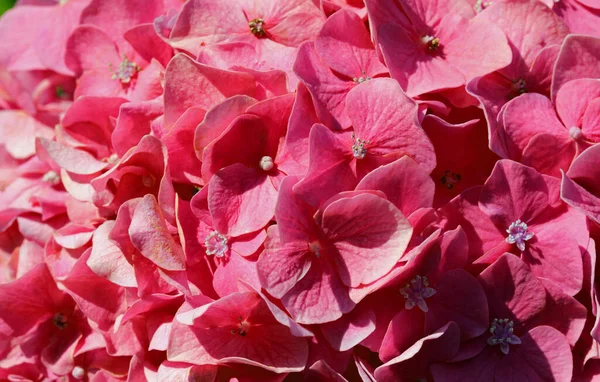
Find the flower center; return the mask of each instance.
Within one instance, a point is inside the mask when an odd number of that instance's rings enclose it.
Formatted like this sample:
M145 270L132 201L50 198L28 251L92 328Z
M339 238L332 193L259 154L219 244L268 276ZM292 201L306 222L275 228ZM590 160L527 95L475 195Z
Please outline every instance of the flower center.
M448 189L453 189L455 184L459 182L461 179L461 175L457 173L451 172L450 170L446 170L443 175L440 179L441 183L445 185Z
M525 80L523 78L519 77L519 78L513 81L513 88L519 95L527 92L526 85L527 85Z
M582 138L582 130L579 128L575 126L574 126L569 129L569 134L572 139L576 141Z
M51 170L50 170L43 175L42 180L43 182L48 183L54 185L58 185L56 184L60 183L61 178L60 177L55 171Z
M112 79L118 79L121 83L126 84L130 83L132 79L136 76L139 71L141 71L141 67L124 56L122 61L119 66L118 70L115 71L112 76Z
M496 345L500 345L500 349L504 354L508 354L509 350L509 345L521 344L520 338L513 334L514 326L513 321L506 319L499 319L495 318L492 322L489 330L492 336L488 338L487 343L492 346Z
M309 252L313 254L318 258L322 257L321 256L322 247L320 243L318 241L314 241L310 243L308 243L308 248Z
M422 37L421 38L421 42L425 45L427 45L428 49L432 51L437 51L440 46L440 42L439 38L430 35L426 35Z
M72 371L72 376L76 379L83 379L85 375L85 371L82 367L78 366L75 366Z
M359 84L372 79L371 77L367 76L365 71L362 71L362 76L358 77L354 77L353 80L354 82Z
M474 10L478 13L479 13L485 9L485 8L489 7L492 3L491 1L477 0L474 6Z
M405 309L409 310L416 306L417 306L424 312L428 312L428 307L424 299L431 297L436 293L435 289L431 288L426 277L422 277L418 275L411 281L412 282L400 290L401 294L406 298Z
M264 37L266 33L264 29L264 21L260 18L255 18L249 22L249 25L251 33L258 37Z
M52 320L55 326L62 330L63 329L67 327L67 318L64 314L60 313L56 313L53 317Z
M524 251L525 249L525 241L529 240L534 236L534 232L529 232L527 224L523 222L519 219L511 224L506 231L508 233L508 237L506 238L506 242L510 244L514 244L516 243L519 250Z
M228 252L229 248L227 242L228 242L227 238L223 235L216 231L212 231L205 239L205 246L207 255L214 255L220 258L224 256Z
M358 159L362 159L366 156L367 152L367 150L365 146L371 142L355 137L357 136L353 133L351 137L352 137L353 143L352 148L353 156Z
M265 171L269 171L273 169L274 167L274 163L272 157L268 156L263 156L260 161L259 165L262 170Z
M246 336L250 327L250 324L240 316L238 319L239 323L237 328L232 330L231 331L232 334L237 334L240 336Z

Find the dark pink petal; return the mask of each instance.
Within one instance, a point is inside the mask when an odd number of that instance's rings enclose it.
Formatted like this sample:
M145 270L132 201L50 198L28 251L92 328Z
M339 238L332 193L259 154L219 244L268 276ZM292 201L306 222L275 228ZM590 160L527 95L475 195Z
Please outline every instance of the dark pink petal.
M549 204L548 188L545 181L539 173L531 168L509 160L500 160L496 165L481 191L479 206L499 227L507 229L514 222L519 219L524 222L529 223L545 209Z
M422 338L425 331L424 322L425 315L419 308L414 308L409 310L404 309L397 313L391 320L383 338L379 350L379 357L383 362L387 362L403 353ZM408 326L412 330L405 330Z
M285 144L291 156L307 170L309 163L309 136L312 126L320 122L316 112L312 97L306 86L300 83L297 88L295 102L290 117L288 131Z
M185 270L185 260L182 249L173 239L168 229L162 212L154 196L147 194L137 206L133 215L129 229L129 234L134 245L144 256L163 269L175 271Z
M546 305L542 315L530 325L533 327L544 325L551 326L565 335L570 345L574 346L579 339L583 331L587 315L587 311L585 307L574 298L564 293L558 285L547 279L541 279L547 293Z
M350 198L344 198L329 204L323 213L322 222L323 231L332 242L339 253L339 258L335 258L337 269L342 281L348 286L353 287L373 282L389 272L404 252L412 234L412 228L410 224L398 209L391 202L370 194L363 194Z
M290 328L280 324L273 316L267 305L258 294L251 292L235 293L216 301L177 315L177 321L191 326L187 328L174 325L169 347L170 359L174 361L182 361L197 364L215 363L217 361L247 364L264 368L277 373L303 370L309 350L305 339L293 336L290 332ZM188 350L189 346L181 346L193 337L194 348Z
M161 63L163 67L166 67L173 54L172 48L159 37L155 32L153 23L143 23L135 26L123 34L125 39L145 61L149 62L153 59L155 59Z

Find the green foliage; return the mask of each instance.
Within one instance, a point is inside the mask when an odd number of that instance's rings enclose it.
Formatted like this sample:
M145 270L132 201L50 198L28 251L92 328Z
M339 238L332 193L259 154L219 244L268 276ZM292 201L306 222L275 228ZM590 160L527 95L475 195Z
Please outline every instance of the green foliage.
M0 15L1 15L9 9L13 7L16 1L17 0L0 0Z

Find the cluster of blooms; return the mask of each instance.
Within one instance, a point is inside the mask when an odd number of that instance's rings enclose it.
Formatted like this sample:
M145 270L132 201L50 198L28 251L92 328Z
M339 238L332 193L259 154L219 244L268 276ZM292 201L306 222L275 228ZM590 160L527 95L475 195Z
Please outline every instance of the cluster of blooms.
M0 356L0 381L418 381L598 381L600 377L600 328L596 255L600 233L600 1L594 0L280 0L23 0L0 19Z

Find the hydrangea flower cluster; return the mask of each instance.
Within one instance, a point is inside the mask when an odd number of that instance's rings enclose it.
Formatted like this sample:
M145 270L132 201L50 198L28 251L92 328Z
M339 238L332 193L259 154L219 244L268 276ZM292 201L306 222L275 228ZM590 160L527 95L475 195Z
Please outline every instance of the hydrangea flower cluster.
M600 1L586 0L21 0L0 22L0 381L503 381L597 381L600 377L600 318L596 254L600 234Z

